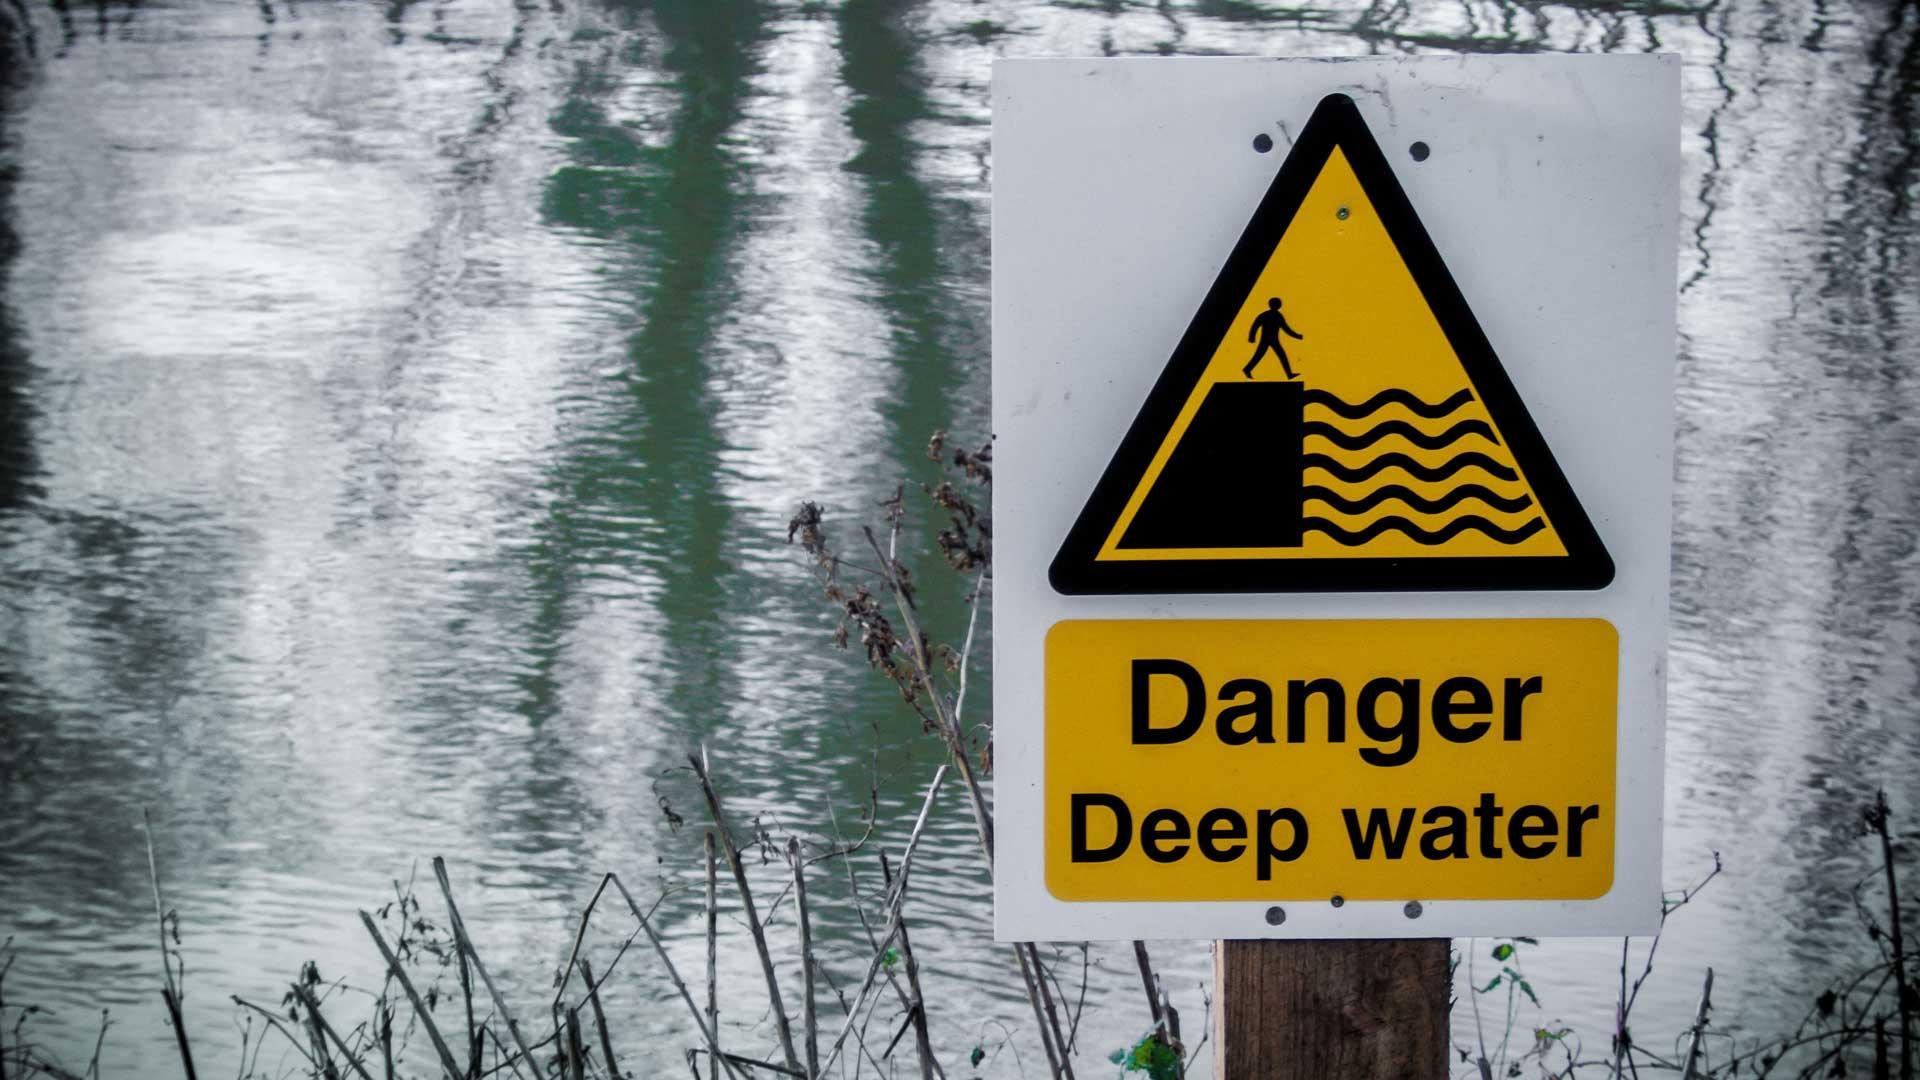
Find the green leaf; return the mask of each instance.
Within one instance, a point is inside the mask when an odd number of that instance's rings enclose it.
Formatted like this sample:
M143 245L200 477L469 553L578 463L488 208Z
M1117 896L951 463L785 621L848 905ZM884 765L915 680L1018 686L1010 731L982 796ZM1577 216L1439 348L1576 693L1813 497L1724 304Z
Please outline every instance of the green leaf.
M1148 1080L1178 1080L1180 1069L1179 1057L1172 1047L1161 1041L1155 1032L1150 1031L1128 1050L1114 1053L1109 1059L1122 1066L1122 1073L1144 1072Z
M890 946L883 955L882 962L886 968L891 969L896 965L899 959L899 954L897 949Z
M1529 982L1524 979L1516 979L1517 984L1535 1006L1541 1004Z
M1503 977L1497 975L1483 987L1477 991L1483 994L1491 991L1501 984Z
M1514 946L1510 943L1502 942L1494 947L1491 954L1494 960L1504 961L1510 958L1515 952Z
M984 1058L985 1054L984 1047L977 1046L971 1050L970 1059L970 1066L977 1067Z

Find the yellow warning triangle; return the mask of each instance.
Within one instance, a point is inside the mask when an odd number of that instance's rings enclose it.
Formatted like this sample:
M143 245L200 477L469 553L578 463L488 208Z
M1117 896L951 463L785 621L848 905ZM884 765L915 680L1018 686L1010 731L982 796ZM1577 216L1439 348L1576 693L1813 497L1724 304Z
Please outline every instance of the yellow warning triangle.
M1602 588L1613 579L1612 562L1351 99L1333 94L1316 108L1052 564L1051 583L1064 593L1343 591Z

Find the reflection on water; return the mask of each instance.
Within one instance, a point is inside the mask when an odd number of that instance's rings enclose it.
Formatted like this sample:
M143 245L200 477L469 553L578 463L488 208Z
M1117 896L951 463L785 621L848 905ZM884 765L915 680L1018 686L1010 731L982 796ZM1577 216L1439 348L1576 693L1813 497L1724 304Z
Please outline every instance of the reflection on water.
M1676 924L1649 1014L1690 1008L1698 968L1713 962L1725 1013L1763 1028L1797 1015L1805 988L1862 955L1845 892L1869 867L1854 811L1875 784L1920 812L1920 723L1916 723L1920 398L1914 204L1920 196L1920 7L1911 0L1365 4L1304 8L1244 0L685 2L71 5L0 5L13 59L0 89L0 822L0 926L22 949L8 989L53 1008L40 1033L71 1060L89 1052L97 1004L115 1008L107 1065L126 1071L172 1053L155 998L140 811L151 808L187 951L189 1021L215 1063L235 1052L226 993L269 1001L309 957L328 975L373 975L356 917L433 852L449 853L483 952L533 1002L601 868L643 881L684 871L698 848L659 808L691 809L679 755L702 739L715 746L740 813L821 841L860 812L877 727L885 803L913 800L930 751L887 687L825 644L832 624L783 533L798 498L864 514L901 478L925 479L930 431L981 432L986 416L988 62L994 55L1669 50L1686 57L1679 481L1669 753L1668 876L1677 883L1723 850L1730 872ZM951 1021L934 1035L952 1061L989 1035L965 1026L993 1016L1026 1030L1000 953L984 941L988 901L965 808L953 799L931 826L918 946ZM1607 942L1551 942L1533 963L1548 1010L1603 1038L1616 953ZM1144 1027L1124 952L1097 948L1082 1051L1091 1068ZM613 990L627 1032L673 1033L655 1067L677 1067L680 1021L659 980L638 965ZM738 1026L761 1024L753 960L734 955L722 975ZM1207 957L1190 944L1158 947L1193 1015ZM962 612L959 585L929 594L930 619L952 627ZM682 896L663 909L678 935L698 933ZM819 931L843 943L861 932L841 913Z

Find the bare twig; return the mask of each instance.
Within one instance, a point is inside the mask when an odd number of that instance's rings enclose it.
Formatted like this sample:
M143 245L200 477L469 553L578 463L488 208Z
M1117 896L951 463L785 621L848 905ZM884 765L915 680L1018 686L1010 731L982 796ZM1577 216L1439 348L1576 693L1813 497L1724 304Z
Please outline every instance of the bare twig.
M1048 988L1047 977L1036 947L1033 943L1027 943L1025 947L1035 972L1046 1017L1055 1045L1059 1048L1060 1071L1065 1080L1074 1080L1075 1076L1070 1056L1071 1049L1061 1025L1053 997Z
M1068 1012L1066 1042L1070 1052L1077 1050L1077 1031L1084 1013L1089 982L1091 960L1089 943L1083 942L1074 943L1082 955L1082 972L1079 982L1079 988L1072 1007ZM1067 993L1056 972L1051 975L1063 1006L1067 999ZM1054 948L1059 952L1059 945Z
M1629 985L1627 980L1628 954L1631 938L1623 938L1619 976L1619 995L1616 1006L1616 1024L1613 1039L1613 1061L1610 1076L1618 1080L1634 1070L1633 1053L1640 1049L1633 1042L1629 1025L1629 1019L1641 988L1650 976L1667 920L1677 911L1692 901L1722 870L1721 854L1717 851L1712 854L1713 867L1701 880L1681 890L1677 896L1663 896L1659 927L1651 938L1641 972Z
M797 1070L790 1070L775 1064L727 1052L719 1056L725 1060L730 1072L737 1068L745 1068L749 1074L763 1070L780 1075L798 1077L806 1080L804 1074ZM711 1052L700 1049L689 1050L689 1058L705 1052L710 1059L714 1056Z
M918 977L918 966L911 949L910 936L904 915L899 918L899 937L902 960L906 969L908 985L911 992L909 1015L916 1036L916 1047L923 1080L932 1080L932 1054L926 1018L925 1000ZM891 886L892 876L886 854L883 850L879 856L884 880Z
M774 965L766 939L764 927L756 912L743 861L729 831L719 795L712 781L704 747L701 752L688 757L697 777L741 896L742 908L762 966L778 1036L787 1068L798 1071L800 1066Z
M909 592L902 580L895 554L899 537L899 519L895 514L889 535L888 551L882 552L872 528L862 528L867 542L884 569L883 576L909 638L908 653L922 692L934 711L938 727L967 790L989 874L994 871L994 822L973 768L962 725L968 671L987 568L983 566L970 599L968 630L958 662L961 678L951 710L946 707L935 680L926 648L926 640L918 624ZM1027 943L1027 962L1020 964L1036 1017L1051 1028L1050 1041L1057 1047L1056 1074L1070 1079L1074 1076L1065 1037L1045 983L1046 976L1035 948Z
M97 1034L95 1047L89 1061L85 1076L91 1079L99 1077L100 1057L106 1035L111 1024L109 1010L102 1008L101 1013L101 1024ZM244 1035L243 1037L242 1055L244 1059Z
M1181 1063L1182 1075L1184 1076L1187 1062L1198 1056L1212 1034L1212 1020L1211 1013L1212 999L1202 984L1199 990L1202 1002L1203 1012L1202 1034L1200 1038L1186 1054Z
M1619 970L1619 989L1616 1007L1616 1021L1613 1039L1614 1060L1610 1076L1617 1080L1622 1076L1630 1038L1627 1025L1627 1020L1630 1004L1628 992L1627 971L1631 937L1623 937ZM1483 1043L1481 1055L1481 1061L1487 1060ZM1483 1064L1482 1070L1483 1076L1489 1071Z
M893 549L897 547L899 528L897 516L893 522L887 551L883 551L871 527L863 527L863 534L883 569L883 578L895 601L895 608L908 632L907 651L920 692L933 710L936 725L967 790L983 854L990 874L994 868L994 822L967 751L959 706L964 703L964 692L957 698L953 710L946 709L931 668L924 637L919 628L909 593L900 575ZM1027 954L1020 961L1023 980L1038 1023L1052 1028L1043 1034L1054 1076L1072 1079L1073 1073L1056 1016L1051 1008L1036 950L1027 944ZM972 599L968 637L959 662L962 672L967 670L985 569Z
M392 952L371 915L362 909L359 913L365 927L373 939L387 964L389 973L398 981L412 1004L435 1049L448 1076L457 1080L462 1074L449 1049L433 1021L430 1012L397 958Z
M621 1080L621 1076L613 1050L609 1030L599 996L599 984L595 981L589 961L583 956L579 961L583 977L588 985L588 998L594 1017L608 1074L614 1080Z
M457 947L464 952L486 988L495 1010L505 1024L510 1037L519 1051L520 1059L531 1063L534 1057L517 1023L479 957L452 895L448 872L443 858L436 856L431 862L447 908L450 927L455 937ZM517 1076L523 1075L510 1057L510 1065Z
M963 715L968 686L969 662L977 627L981 596L987 575L987 567L982 567L970 596L968 626L959 659L958 682L953 709L953 720L957 728Z
M1901 1035L1900 1080L1914 1080L1913 1042L1915 1037L1913 1016L1915 993L1907 975L1898 881L1891 837L1890 812L1884 790L1878 790L1874 802L1865 811L1865 821L1869 830L1878 836L1882 852L1884 871L1889 898L1889 934L1897 1010Z
M907 590L899 574L898 564L890 553L883 552L871 527L863 527L863 532L870 546L882 563L883 578L895 600L896 608L908 632L907 651L922 692L935 711L935 718L952 760L967 789L984 856L991 871L993 861L993 820L972 765L957 714L945 708L927 653L926 641L919 628ZM890 541L890 547L897 543L898 525L896 521ZM972 604L977 612L977 594ZM967 658L963 655L962 670Z
M821 1065L822 1076L831 1068L854 1025L884 961L887 948L898 935L900 927L900 914L909 883L911 863L935 800L947 773L949 766L943 765L936 770L902 855L899 873L890 890L887 906L890 913L889 926L871 958L852 1008Z
M1156 982L1145 941L1135 940L1133 944L1137 966L1142 979L1142 983L1149 1007L1151 1018L1156 1029L1161 1027L1163 1019L1155 986Z
M802 1019L807 1075L813 1077L818 1075L818 1028L815 989L815 963L805 878L805 864L797 837L789 838L788 857L793 870L803 977L803 1012Z
M1168 1031L1169 1046L1175 1051L1178 1074L1184 1078L1186 1071L1185 1063L1188 1057L1182 1034L1179 1011L1173 1005L1170 997L1156 974L1156 982Z
M306 986L296 983L292 987L292 991L304 1007L311 1023L323 1038L330 1039L355 1072L365 1080L373 1079L358 1058L324 1018L317 999Z
M707 830L704 839L706 862L706 888L705 901L707 1017L716 1052L709 1057L710 1080L718 1080L722 1057L718 1052L717 931L717 856L714 830Z
M1493 1080L1493 1069L1486 1045L1485 1028L1479 1004L1480 995L1475 962L1478 954L1477 939L1468 941L1465 949L1467 960L1467 976L1469 988L1468 1000L1473 1015L1478 1054L1475 1061L1481 1080ZM1621 974L1622 982L1622 995L1620 1007L1624 1008L1625 953L1626 943L1623 938L1623 950Z
M392 1044L392 1009L385 993L381 992L377 1000L378 1037L381 1046L385 1080L394 1080L395 1072Z
M275 1013L233 994L229 999L238 1005L260 1015L268 1026L280 1032L292 1048L317 1069L318 1067L312 1055L291 1032L287 1030ZM261 1041L264 1045L264 1034Z
M565 1052L572 1080L586 1080L585 1054L577 1009L569 1008L565 1010L566 1041Z
M474 1020L472 977L467 949L458 944L460 935L456 934L456 959L464 1009L468 1054L468 1077L478 1077L485 1048L484 1036Z
M902 642L867 599L864 588L849 598L833 580L839 567L848 564L828 550L821 533L819 507L806 503L789 526L789 538L804 532L804 547L813 554L824 572L829 596L842 604L866 627L870 661L894 679L909 703L932 730L939 734L967 789L984 860L991 874L994 864L994 825L972 761L962 721L970 656L988 569L988 558L968 559L966 566L980 565L981 571L971 595L968 634L958 661L959 684L950 708L934 676L930 645L919 625L905 570L896 557L900 532L900 493L887 502L890 533L885 551L871 527L861 529L907 635ZM1016 960L1049 1057L1051 1075L1062 1077L1063 1036L1056 1015L1050 1023L1043 1001L1045 976L1038 965L1037 952L1015 945ZM972 455L966 464L969 475L978 478L986 476L983 455ZM909 661L904 667L893 660L892 650L898 645Z
M607 877L618 891L655 949L669 978L679 992L700 1031L710 1053L721 1060L730 1074L738 1075L737 1068L728 1060L729 1056L719 1052L714 1032L707 1027L690 993L646 915L639 907L617 875L609 873Z
M310 1012L306 1018L306 1032L313 1050L313 1057L319 1064L319 1073L322 1080L340 1080L340 1074L333 1061L323 1033Z
M1883 1080L1891 1075L1887 1042L1885 1018L1883 1015L1876 1023L1874 1030L1873 1069L1872 1075L1878 1080Z
M1694 1022L1691 1027L1681 1080L1696 1080L1703 1050L1704 1035L1711 1008L1711 993L1713 982L1713 969L1708 966Z
M856 914L860 921L869 944L876 952L880 950L880 944L865 910L865 902L851 859L846 859L843 863ZM903 1012L911 1009L912 1003L897 974L890 968L883 968L883 972L889 984L894 990ZM837 820L829 810L837 840L845 841L840 837ZM944 1080L944 1070L935 1058L934 1065L936 1073ZM841 995L843 1008L845 1004L844 995ZM876 1070L881 1067L875 1062ZM863 1041L861 1049L866 1050Z
M1052 1031L1047 1022L1036 988L1036 975L1029 965L1027 947L1021 943L1015 943L1012 948L1022 974L1049 1064L1050 1076L1056 1080L1062 1076L1060 1057L1055 1045Z
M907 1010L893 1036L881 1053L881 1057L886 1058L890 1057L900 1041L905 1035L907 1031L914 1028L916 1019L922 1016L922 1006L916 1003Z
M608 879L603 877L582 913L581 919L569 957L562 970L562 974L550 1009L558 1010L561 1006L563 997L572 973L576 968L593 913L608 884Z
M164 976L163 999L172 1024L187 1080L198 1080L184 1021L181 987L175 977L167 939L166 915L162 897L153 840L150 813L143 810L146 843ZM184 962L181 960L181 969L184 976Z

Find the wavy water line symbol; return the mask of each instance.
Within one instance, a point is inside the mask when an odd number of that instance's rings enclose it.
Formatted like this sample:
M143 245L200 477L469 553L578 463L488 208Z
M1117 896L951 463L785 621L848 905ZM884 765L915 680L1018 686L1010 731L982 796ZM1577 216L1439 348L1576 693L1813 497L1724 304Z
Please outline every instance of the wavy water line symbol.
M1451 520L1438 530L1427 530L1403 517L1389 516L1378 519L1362 529L1351 531L1320 517L1305 517L1302 524L1303 531L1318 531L1347 546L1359 546L1389 531L1399 531L1418 544L1434 546L1445 543L1464 532L1477 531L1501 543L1518 544L1546 527L1544 520L1538 516L1532 517L1515 529L1506 529L1476 515L1465 515Z
M1438 465L1429 466L1404 453L1392 452L1378 455L1357 465L1348 465L1328 455L1316 453L1303 455L1303 469L1321 469L1348 483L1364 482L1390 469L1398 468L1422 482L1443 481L1469 469L1477 468L1500 480L1512 482L1520 478L1514 469L1477 450L1457 454Z
M1423 514L1445 513L1467 500L1477 500L1500 512L1516 513L1534 505L1529 495L1503 496L1489 488L1478 484L1462 484L1435 498L1424 497L1405 485L1388 484L1369 491L1358 498L1349 498L1330 488L1319 485L1307 485L1302 492L1302 501L1318 501L1326 503L1342 514L1353 515L1363 514L1388 501L1398 501Z
M1301 505L1316 501L1335 516L1356 517L1392 502L1414 514L1452 516L1429 527L1401 514L1388 514L1352 528L1327 516L1305 515L1299 524L1303 532L1319 532L1342 546L1357 547L1393 531L1422 546L1438 546L1470 531L1507 546L1521 543L1546 528L1538 512L1511 526L1502 525L1463 505L1471 503L1497 513L1518 514L1536 506L1528 492L1506 494L1465 473L1476 471L1497 482L1516 485L1521 479L1516 467L1482 450L1460 447L1442 461L1428 463L1400 450L1378 452L1358 462L1344 462L1326 452L1302 455L1301 470L1319 470L1344 483L1366 486L1350 495L1319 483L1301 488ZM1479 439L1499 449L1501 440L1487 419L1460 418L1442 430L1430 432L1404 419L1376 417L1382 410L1395 406L1424 421L1449 419L1476 400L1471 390L1463 389L1432 403L1404 389L1391 388L1355 404L1319 388L1305 391L1303 404L1323 408L1345 421L1372 421L1355 432L1318 419L1302 424L1302 437L1317 437L1344 451L1370 450L1389 438L1397 438L1422 451L1445 451L1468 439ZM1380 478L1391 469L1426 484L1453 482L1444 491L1425 495L1402 483Z
M1377 423L1359 433L1349 433L1328 423L1313 421L1302 424L1302 435L1323 437L1343 450L1363 450L1389 437L1400 437L1415 446L1427 450L1442 449L1464 438L1477 435L1497 445L1498 440L1490 425L1479 419L1463 420L1440 432L1430 434L1405 421L1395 419Z
M1315 388L1307 388L1302 396L1306 406L1324 406L1344 419L1354 420L1365 419L1386 406L1397 404L1405 407L1415 415L1425 419L1441 419L1474 400L1472 392L1466 389L1460 390L1439 402L1429 404L1410 392L1399 388L1383 390L1359 404L1349 403L1327 391Z

